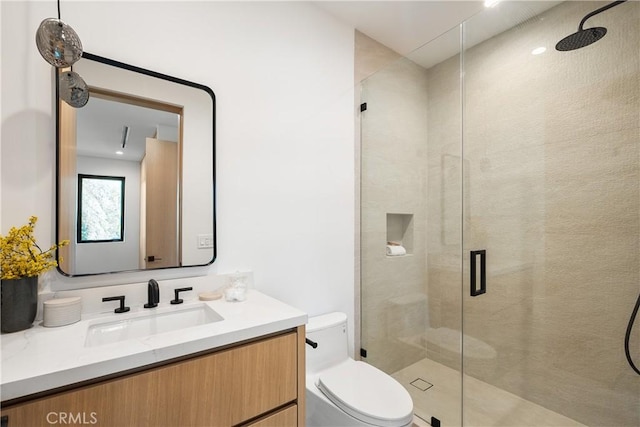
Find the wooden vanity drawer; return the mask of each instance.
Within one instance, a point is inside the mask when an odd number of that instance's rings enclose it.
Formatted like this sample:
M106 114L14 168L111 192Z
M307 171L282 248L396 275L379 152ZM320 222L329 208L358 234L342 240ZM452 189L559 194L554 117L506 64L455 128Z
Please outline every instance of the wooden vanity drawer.
M289 427L297 425L298 407L294 404L287 407L246 425L248 427Z
M2 415L9 416L8 427L25 426L49 426L53 424L108 426L182 426L230 426L242 423L260 416L289 403L296 403L298 398L298 355L299 337L295 331L159 367L149 370L13 406L2 410ZM275 420L289 423L294 405L283 409Z

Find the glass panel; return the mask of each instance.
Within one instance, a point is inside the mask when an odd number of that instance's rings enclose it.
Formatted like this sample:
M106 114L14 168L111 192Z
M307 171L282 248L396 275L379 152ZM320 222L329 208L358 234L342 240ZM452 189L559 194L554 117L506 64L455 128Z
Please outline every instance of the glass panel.
M364 360L390 374L408 390L413 400L416 415L429 423L434 416L447 425L461 425L461 295L461 201L462 175L460 69L460 29L456 28L409 55L396 61L362 82L361 101L368 105L361 117L361 342L366 354Z
M556 51L555 43L574 32L585 15L608 3L571 1L562 3L526 2L501 3L464 23L464 114L463 130L465 183L463 296L464 310L464 425L501 426L640 425L640 379L625 361L624 334L640 288L639 112L640 2L625 2L588 19L584 27L607 27L607 35L593 44L574 51ZM486 293L470 297L470 251L486 250ZM630 338L632 358L640 360L640 326L636 325ZM504 26L498 33L486 32L498 23Z

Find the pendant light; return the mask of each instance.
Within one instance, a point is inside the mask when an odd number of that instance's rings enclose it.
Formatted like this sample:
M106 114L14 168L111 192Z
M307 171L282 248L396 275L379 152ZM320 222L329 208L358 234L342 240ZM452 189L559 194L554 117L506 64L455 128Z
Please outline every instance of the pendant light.
M81 58L83 50L81 41L72 27L62 21L60 17L60 0L57 0L58 18L48 18L42 21L36 33L36 44L39 52L46 61L57 68L63 68L70 67ZM77 73L70 71L59 74L60 97L72 107L79 108L85 105L89 98L89 92L86 83Z
M77 34L72 27L62 21L60 11L60 0L57 0L57 4L58 18L48 18L42 21L36 33L36 44L40 53L47 62L58 68L69 67L81 57L83 51L81 42Z
M58 68L69 67L81 57L82 53L82 44L77 34L70 26L59 19L51 18L46 18L40 25L36 33L36 44L40 53L45 60L52 65Z
M89 97L89 92L86 84L82 78L76 73L72 71L68 71L60 74L59 81L59 95L66 103L75 108L80 108L87 104Z

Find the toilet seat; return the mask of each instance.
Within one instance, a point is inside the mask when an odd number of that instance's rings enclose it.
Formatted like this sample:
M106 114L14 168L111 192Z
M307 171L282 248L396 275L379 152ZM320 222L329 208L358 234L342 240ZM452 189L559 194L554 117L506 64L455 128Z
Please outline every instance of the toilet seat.
M395 379L376 368L366 363L350 359L345 362L324 371L319 375L316 385L328 399L345 412L357 419L369 424L382 427L403 426L410 424L413 418L413 403L409 394Z

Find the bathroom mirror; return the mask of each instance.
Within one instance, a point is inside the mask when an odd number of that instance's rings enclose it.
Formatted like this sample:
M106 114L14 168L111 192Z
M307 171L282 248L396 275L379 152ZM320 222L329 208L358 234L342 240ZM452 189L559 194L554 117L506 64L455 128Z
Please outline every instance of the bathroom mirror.
M202 266L212 263L216 257L215 202L215 96L211 89L199 84L116 61L85 52L73 68L85 81L90 91L90 101L82 108L74 109L61 100L57 86L57 241L69 240L71 244L58 250L58 270L66 276L80 276L154 269Z

